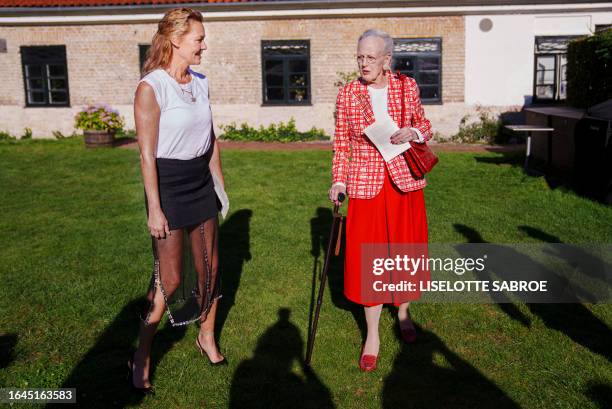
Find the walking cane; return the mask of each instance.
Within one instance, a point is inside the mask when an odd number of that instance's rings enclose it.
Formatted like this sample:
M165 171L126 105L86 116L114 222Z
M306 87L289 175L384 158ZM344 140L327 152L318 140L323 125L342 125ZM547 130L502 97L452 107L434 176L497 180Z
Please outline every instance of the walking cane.
M307 350L305 362L306 365L310 366L311 359L313 350L319 316L322 303L329 264L331 258L332 248L336 257L339 255L340 248L343 217L339 212L339 204L335 204L333 211L333 218L325 259L320 278L321 283L320 284L315 312L314 319L312 325L311 331L308 335ZM338 201L343 202L345 198L344 194L340 193L338 196ZM336 236L336 241L334 246L333 239Z

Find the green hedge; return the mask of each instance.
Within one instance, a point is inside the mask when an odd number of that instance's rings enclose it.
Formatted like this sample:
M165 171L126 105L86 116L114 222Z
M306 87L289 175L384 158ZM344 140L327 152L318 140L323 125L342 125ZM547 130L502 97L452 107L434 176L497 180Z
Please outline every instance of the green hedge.
M220 126L224 132L220 137L225 140L242 141L284 142L326 140L330 139L324 130L315 128L305 132L298 131L295 125L295 121L292 117L287 124L281 122L278 124L272 124L267 127L261 126L258 128L253 128L246 123L242 123L239 128L235 123Z
M567 94L568 104L577 107L586 108L612 98L612 28L589 37L570 43L568 49L567 74L568 85Z

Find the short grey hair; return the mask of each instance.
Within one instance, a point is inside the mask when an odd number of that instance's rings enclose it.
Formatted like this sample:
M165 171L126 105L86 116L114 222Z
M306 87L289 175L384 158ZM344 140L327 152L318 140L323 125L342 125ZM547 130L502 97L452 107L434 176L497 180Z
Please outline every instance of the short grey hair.
M364 39L370 37L374 37L381 38L384 42L384 50L385 54L393 55L394 43L392 37L387 33L381 30L377 29L368 29L362 33L358 40L358 43Z

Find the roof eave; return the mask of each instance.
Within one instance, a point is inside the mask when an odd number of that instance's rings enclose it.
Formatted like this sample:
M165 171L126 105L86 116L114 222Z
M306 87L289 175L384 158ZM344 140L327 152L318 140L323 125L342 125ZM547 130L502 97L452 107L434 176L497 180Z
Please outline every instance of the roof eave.
M383 0L379 1L367 0L313 0L291 1L264 1L255 2L221 3L188 2L164 4L130 5L80 6L20 7L0 7L0 15L59 15L88 13L90 14L115 13L119 14L136 12L147 13L181 7L190 7L207 12L266 10L330 9L363 8L370 8L374 6L378 8L405 7L451 7L474 6L497 6L510 5L514 6L529 5L563 5L569 3L556 0L517 0L513 1L493 0L419 0L415 1L397 0ZM573 4L589 3L594 4L607 2L600 0L569 0Z

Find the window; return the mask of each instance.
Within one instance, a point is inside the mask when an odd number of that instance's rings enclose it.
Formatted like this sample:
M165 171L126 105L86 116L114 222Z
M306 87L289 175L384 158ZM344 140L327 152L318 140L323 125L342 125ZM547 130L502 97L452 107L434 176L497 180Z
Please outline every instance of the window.
M569 43L580 36L547 36L543 37L536 37L535 42L534 96L534 101L552 101L565 100L567 91L567 78L566 74L567 60L567 48Z
M262 41L263 101L263 105L286 104L294 105L309 104L311 99L310 92L310 64L309 41L305 40L293 41Z
M150 44L139 44L139 62L140 72L142 72L146 59L147 53L150 47Z
M69 92L65 45L59 46L24 46L20 47L27 107L69 106Z
M600 25L595 25L595 32L602 32L612 28L612 24L598 24Z
M414 78L419 86L421 99L423 103L438 103L442 101L441 86L441 38L421 38L419 39L394 39L394 56L392 64L395 70L399 70L401 73Z

